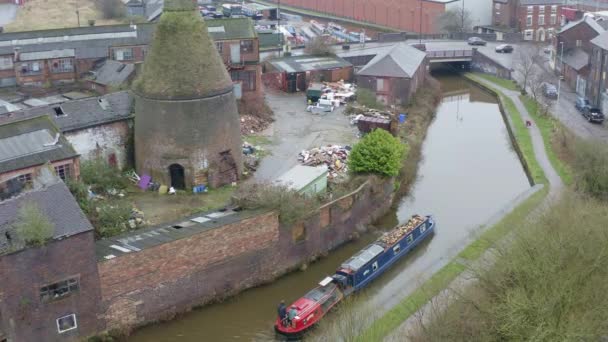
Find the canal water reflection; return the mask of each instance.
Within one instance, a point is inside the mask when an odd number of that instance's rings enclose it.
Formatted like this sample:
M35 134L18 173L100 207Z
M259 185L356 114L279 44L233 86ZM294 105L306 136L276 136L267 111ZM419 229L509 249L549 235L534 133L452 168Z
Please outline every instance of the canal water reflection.
M419 274L439 268L446 257L462 248L473 232L493 215L530 186L521 164L512 148L506 128L494 97L456 75L436 75L441 82L445 97L438 109L436 118L430 127L423 149L424 158L420 165L419 176L409 196L402 199L397 209L390 212L377 225L381 230L390 228L415 213L434 215L438 223L435 236L373 283L364 298L380 310L386 310L396 301L404 297L419 285ZM268 285L249 290L222 303L211 305L184 315L172 321L147 327L136 332L129 340L137 342L160 341L195 341L270 340L274 337L272 328L277 304L281 299L291 302L313 287L326 275L331 275L339 264L378 236L378 232L365 235L357 241L343 246L318 262L313 264L304 272L294 272Z

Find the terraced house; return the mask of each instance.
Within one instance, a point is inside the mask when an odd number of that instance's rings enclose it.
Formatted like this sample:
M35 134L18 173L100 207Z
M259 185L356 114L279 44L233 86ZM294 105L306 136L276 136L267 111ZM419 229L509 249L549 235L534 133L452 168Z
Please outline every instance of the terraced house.
M0 87L13 86L47 86L71 83L84 79L91 79L91 71L96 70L108 59L125 64L134 64L143 62L155 28L154 22L145 24L100 26L8 33L0 34ZM260 90L261 69L259 65L259 42L251 20L247 18L211 19L206 23L210 27L209 34L217 42L216 47L222 56L233 80L244 96L253 92L257 97ZM101 93L105 92L104 87L100 87Z

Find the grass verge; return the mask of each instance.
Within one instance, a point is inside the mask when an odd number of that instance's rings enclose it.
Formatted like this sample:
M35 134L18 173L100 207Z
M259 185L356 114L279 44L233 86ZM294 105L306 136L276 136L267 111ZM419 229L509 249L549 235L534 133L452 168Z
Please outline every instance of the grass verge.
M496 77L496 76L486 74L478 73L474 73L475 76L483 79L498 85L506 89L512 90L515 91L519 91L519 88L513 80L509 80Z
M427 281L409 296L400 302L374 323L357 338L357 341L365 342L370 341L380 341L392 331L398 327L402 322L416 312L425 304L441 291L447 287L451 281L455 279L459 274L465 270L465 266L455 262L450 262L435 274Z
M556 133L560 130L565 130L566 128L556 119L551 116L539 114L538 103L533 98L524 95L520 95L520 99L535 122L540 131L544 141L545 149L551 163L564 183L570 185L573 179L572 171L569 166L560 159L554 149L552 148Z

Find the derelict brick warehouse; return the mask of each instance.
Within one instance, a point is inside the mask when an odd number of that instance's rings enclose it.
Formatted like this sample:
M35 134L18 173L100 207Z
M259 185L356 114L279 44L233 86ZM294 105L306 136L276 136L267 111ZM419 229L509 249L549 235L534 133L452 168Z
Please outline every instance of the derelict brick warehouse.
M422 33L437 33L438 29L435 24L438 18L445 10L445 4L443 3L426 0L280 0L281 4L328 14L384 26L400 30L418 33L422 25ZM277 3L277 0L271 0L272 2Z
M150 174L156 182L179 188L189 188L205 183L214 188L237 180L242 171L240 127L239 117L232 82L208 32L206 25L190 1L165 1L165 9L157 26L142 73L134 85L135 99L135 155L138 174Z

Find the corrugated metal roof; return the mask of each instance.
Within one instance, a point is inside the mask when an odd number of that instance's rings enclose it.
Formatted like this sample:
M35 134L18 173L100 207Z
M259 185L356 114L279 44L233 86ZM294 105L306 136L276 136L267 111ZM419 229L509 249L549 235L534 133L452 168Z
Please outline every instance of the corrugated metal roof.
M328 70L347 67L352 67L352 64L341 58L336 56L325 56L321 57L317 56L296 56L294 57L289 57L271 60L270 63L279 71L284 71L289 73L296 72L303 72L317 70Z
M59 132L46 115L33 118L9 123L0 126L0 143L1 147L0 158L0 173L12 171L32 166L40 165L50 161L57 161L75 157L77 154L67 140L61 134L55 144L46 148L43 144L53 142L55 137Z
M328 169L326 165L323 165L316 167L300 165L296 165L277 179L276 182L280 184L285 185L290 188L294 190L298 191L304 188L317 179L328 172Z
M19 60L24 61L28 61L48 59L74 57L75 53L74 49L64 49L60 50L41 51L37 52L21 53L19 56Z

